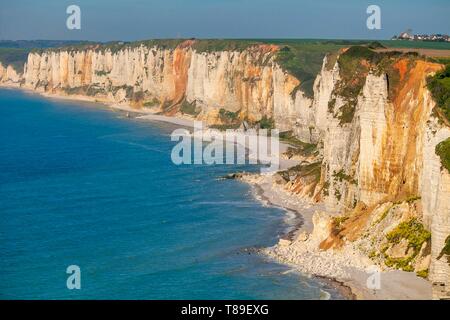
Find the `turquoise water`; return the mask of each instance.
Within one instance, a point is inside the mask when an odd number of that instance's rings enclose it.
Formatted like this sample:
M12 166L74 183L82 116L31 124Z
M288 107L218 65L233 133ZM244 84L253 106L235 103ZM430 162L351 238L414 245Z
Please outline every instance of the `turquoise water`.
M274 244L285 227L283 210L263 206L254 199L248 186L237 181L218 179L223 175L240 170L253 171L259 169L255 166L173 165L169 155L175 142L171 142L169 134L175 128L167 124L145 122L129 118L101 107L74 102L52 100L14 90L0 90L0 299L307 299L318 299L324 289L339 299L336 292L316 281L288 271L286 267L270 262L256 254L248 254L247 249ZM78 265L81 270L81 290L68 290L66 268L70 265Z

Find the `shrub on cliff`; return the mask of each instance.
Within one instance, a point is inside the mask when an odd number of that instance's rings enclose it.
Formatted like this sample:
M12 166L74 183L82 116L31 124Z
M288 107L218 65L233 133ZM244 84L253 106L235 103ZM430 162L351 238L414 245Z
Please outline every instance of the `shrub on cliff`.
M445 255L449 264L450 264L450 234L446 239L444 245L444 246L439 255L437 258L438 260L442 258Z
M437 145L435 149L436 154L440 157L442 166L446 168L449 172L450 174L450 138L448 138Z
M180 106L180 111L184 114L193 115L191 116L196 116L200 113L200 109L196 107L196 102L194 101L191 103L185 100L184 99Z
M430 241L431 237L431 233L424 228L423 224L419 222L415 217L409 220L401 223L394 229L385 236L388 241L388 245L386 245L382 251L386 259L384 263L388 266L410 272L414 270L413 265L413 261L419 253L424 243ZM407 248L413 250L411 254L402 258L400 257L395 258L391 257L387 254L387 249L392 246L400 243L404 238L407 242Z
M441 112L446 118L446 119L450 121L450 63L447 63L446 67L442 71L438 72L432 77L428 78L428 87L433 97L436 102L437 106Z
M414 218L408 221L400 223L395 229L388 233L386 237L389 242L398 244L402 238L408 240L409 247L411 247L416 251L420 250L423 243L431 238L431 233L424 228L423 224L419 222L416 218Z
M261 129L274 129L275 127L275 122L273 118L268 118L267 116L263 116L261 120L259 121L259 125Z

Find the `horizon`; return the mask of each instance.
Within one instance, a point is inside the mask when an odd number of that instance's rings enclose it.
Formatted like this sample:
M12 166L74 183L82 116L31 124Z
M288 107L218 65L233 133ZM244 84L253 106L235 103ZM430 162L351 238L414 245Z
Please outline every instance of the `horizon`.
M270 41L274 40L277 41L281 40L283 41L298 40L321 41L348 41L355 42L362 41L360 42L377 41L397 41L399 40L407 42L434 42L427 40L406 40L387 38L316 38L263 38L265 37L257 38L224 38L220 37L212 38L184 37L178 38L172 38L168 37L166 38L144 38L133 40L113 39L115 40L99 40L77 39L46 39L42 38L36 39L0 39L0 42L8 42L6 41L17 42L23 41L32 42L46 41L59 42L82 42L103 43L122 42L129 43L145 41L152 40L199 40L226 40L249 41ZM445 33L440 33L430 33L427 35L450 35ZM443 40L442 43L446 43Z

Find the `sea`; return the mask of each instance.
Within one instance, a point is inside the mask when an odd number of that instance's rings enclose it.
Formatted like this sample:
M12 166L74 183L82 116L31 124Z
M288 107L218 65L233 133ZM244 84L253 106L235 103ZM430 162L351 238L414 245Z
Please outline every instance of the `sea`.
M343 299L338 290L318 279L300 274L259 254L257 249L274 245L287 228L285 210L265 205L256 199L251 187L237 180L221 178L235 172L258 172L258 165L175 165L171 159L171 152L176 143L170 136L176 125L140 120L98 104L47 98L15 89L0 89L0 299L328 299Z

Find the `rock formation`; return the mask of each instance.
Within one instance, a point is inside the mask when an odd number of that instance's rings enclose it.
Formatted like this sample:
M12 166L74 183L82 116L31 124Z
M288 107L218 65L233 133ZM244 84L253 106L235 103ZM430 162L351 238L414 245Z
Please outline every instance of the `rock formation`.
M90 96L100 101L150 108L167 115L176 115L189 106L189 114L210 124L224 124L223 115L254 123L264 118L273 120L276 128L291 132L297 139L310 144L317 144L316 161L321 161L317 178L307 192L302 192L303 184L311 179L289 179L289 189L300 194L312 196L315 201L324 200L329 211L347 214L349 218L330 239L324 239L324 247L338 246L340 241L354 241L358 237L349 234L360 235L367 231L383 233L383 237L374 236L380 245L386 245L386 235L401 223L415 217L431 234L431 256L427 261L424 249L415 255L413 269L420 263L422 271L429 268L429 279L440 285L436 298L450 291L450 266L444 258L438 259L450 230L450 173L443 167L434 151L437 144L450 136L450 130L433 112L435 103L426 87L426 78L442 68L440 64L429 62L419 57L387 55L375 61L370 52L362 51L370 57L349 56L352 52L341 51L341 56L359 63L356 71L349 73L344 62L325 57L322 68L314 83L314 98L309 98L299 87L300 81L275 62L279 49L276 45L258 44L241 50L199 51L193 46L194 40L187 40L171 48L143 45L123 47L117 50L101 46L77 49L54 49L30 53L22 74L18 74L11 66L0 65L0 83L21 86L43 92L68 95L74 94ZM403 249L400 243L378 250L383 254L395 256ZM389 215L391 225L374 228L373 223Z

